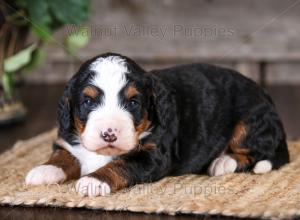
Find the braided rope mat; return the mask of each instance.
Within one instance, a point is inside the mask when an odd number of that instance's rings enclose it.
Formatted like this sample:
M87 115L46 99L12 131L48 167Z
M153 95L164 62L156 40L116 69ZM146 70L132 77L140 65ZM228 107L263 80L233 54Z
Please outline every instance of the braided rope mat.
M211 214L220 214L228 216L245 217L257 217L283 219L295 217L300 215L300 142L293 142L289 144L292 162L280 170L263 175L245 174L232 174L219 177L210 177L203 175L189 175L178 177L169 177L155 183L139 185L105 197L90 198L79 196L74 190L74 181L62 185L26 186L24 180L26 173L33 167L47 160L51 151L51 145L56 135L55 129L26 141L20 141L10 150L0 155L0 204L16 205L70 207L83 207L91 209L118 210L123 210L137 212L174 214L178 213Z

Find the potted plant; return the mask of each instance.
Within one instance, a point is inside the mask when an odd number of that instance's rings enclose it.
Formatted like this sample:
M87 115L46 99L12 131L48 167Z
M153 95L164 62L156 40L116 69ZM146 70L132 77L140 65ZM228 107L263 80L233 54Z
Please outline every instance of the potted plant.
M89 13L89 9L90 1L84 0L53 0L49 1L41 0L19 0L15 1L5 0L0 5L0 83L0 125L18 121L25 117L26 111L24 106L19 98L15 88L16 83L24 71L28 72L40 66L45 57L44 47L56 41L53 37L54 32L65 25L70 24L74 24L78 25L87 20ZM63 45L63 49L71 56L75 56L76 50L88 43L90 35L79 33L83 31L87 32L87 28L83 28L64 37L59 43ZM34 41L27 44L27 37L32 32L35 36Z

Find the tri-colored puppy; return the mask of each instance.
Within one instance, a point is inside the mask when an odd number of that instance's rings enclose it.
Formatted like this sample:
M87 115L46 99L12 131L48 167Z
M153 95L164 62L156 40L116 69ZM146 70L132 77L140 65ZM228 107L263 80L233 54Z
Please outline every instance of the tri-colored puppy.
M117 54L108 53L93 58L84 63L67 85L59 103L58 120L58 138L54 145L54 150L48 162L31 170L26 177L26 184L42 184L59 183L72 179L77 179L76 190L83 195L94 196L104 195L140 183L156 181L166 176L208 172L212 177L234 172L249 171L256 173L264 173L278 168L289 161L285 134L281 120L270 97L257 84L232 70L204 64L192 64L147 72L127 57Z

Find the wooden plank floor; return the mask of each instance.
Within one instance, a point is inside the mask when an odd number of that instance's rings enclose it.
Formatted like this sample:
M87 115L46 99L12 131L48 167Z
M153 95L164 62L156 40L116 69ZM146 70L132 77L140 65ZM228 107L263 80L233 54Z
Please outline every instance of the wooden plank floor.
M62 93L63 87L62 85L49 86L35 85L37 86L28 86L21 89L20 94L28 110L28 114L26 120L21 123L7 127L0 128L0 153L12 146L15 141L19 139L25 139L29 138L54 127L56 123L56 107L58 99ZM111 212L101 211L81 210L83 209L75 210L52 208L35 208L13 207L4 206L6 207L0 207L0 219L39 219L43 218L50 219L108 219L116 219L121 218L125 220L128 219L145 219L149 220L160 219L172 219L175 217L162 215L156 215L136 214L125 212ZM300 135L300 86L272 86L267 89L273 98L282 117L289 139L297 139ZM205 216L200 216L200 219L230 219L220 216L215 216L211 217ZM178 219L195 219L195 216L181 215L176 217Z

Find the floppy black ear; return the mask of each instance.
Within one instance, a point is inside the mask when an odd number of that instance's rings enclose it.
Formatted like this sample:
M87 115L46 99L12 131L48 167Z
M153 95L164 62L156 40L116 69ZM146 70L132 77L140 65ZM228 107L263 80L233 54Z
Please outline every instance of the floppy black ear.
M162 128L166 128L171 121L174 116L174 111L176 108L174 100L169 90L159 78L153 74L147 74L147 82L146 86L150 89L150 99L151 111L154 112L154 118L156 118L159 124Z
M71 130L72 126L72 122L71 107L71 92L73 85L73 79L71 79L67 84L65 88L62 96L59 101L58 106L58 116L57 120L58 124L58 135L61 137L65 138L70 135Z

